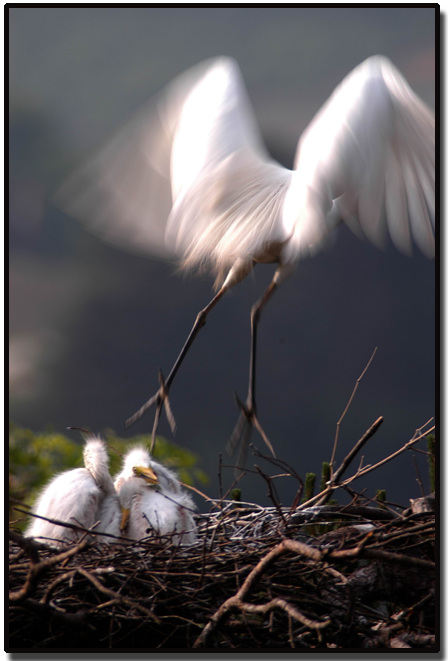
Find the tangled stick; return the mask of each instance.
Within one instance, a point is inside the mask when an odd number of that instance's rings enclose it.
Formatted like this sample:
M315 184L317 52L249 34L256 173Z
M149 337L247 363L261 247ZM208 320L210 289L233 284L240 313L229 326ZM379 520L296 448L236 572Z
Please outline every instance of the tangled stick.
M108 605L111 603L124 604L139 611L159 624L160 624L160 619L151 611L134 600L128 598L106 587L90 572L82 568L77 568L76 572L86 578L100 592L109 597ZM101 605L96 608L100 609Z
M376 346L367 364L362 372L358 378L356 382L353 390L350 396L346 406L338 421L336 425L336 431L333 448L332 455L330 460L330 464L332 473L333 473L333 469L338 442L341 424L350 407L361 381L371 364L378 349Z
M82 629L92 645L107 649L132 646L173 649L235 649L252 645L259 649L287 647L341 649L359 645L363 648L419 647L438 649L434 551L435 511L415 513L408 507L387 503L387 511L349 486L358 478L415 447L432 429L429 420L408 442L375 465L362 465L349 472L355 456L381 423L380 417L362 436L327 480L325 489L303 505L296 496L292 506L282 506L275 487L277 479L292 476L302 488L301 477L282 460L262 455L255 448L255 454L275 465L274 476L256 467L253 471L267 483L273 507L263 507L250 502L208 498L212 512L198 515L198 543L189 548L163 546L151 540L129 546L119 542L109 545L92 545L96 531L75 527L89 539L88 548L79 547L58 553L12 530L10 552L11 607L10 612L10 643L13 649L77 648ZM348 505L321 505L320 498L339 489L346 490L353 499ZM386 602L390 616L385 619L376 604Z
M304 555L313 560L318 561L322 560L322 553L317 549L309 546L301 542L289 539L285 539L261 559L249 574L236 594L226 600L214 614L194 643L193 648L198 648L205 644L208 637L230 610L237 608L245 612L260 613L266 613L276 608L280 608L286 612L292 617L312 629L319 630L327 626L331 622L330 618L320 621L311 620L294 608L291 604L280 598L275 598L263 605L256 605L245 602L244 600L259 577L273 560L287 551L291 551Z
M330 549L320 550L297 540L285 539L264 556L251 571L236 594L228 598L216 611L194 643L193 648L198 648L204 645L209 635L229 613L233 609L238 609L244 612L255 613L267 613L277 608L283 610L290 616L309 628L316 630L320 639L320 630L330 624L331 619L328 617L321 621L311 620L301 613L285 600L280 598L275 598L264 604L257 605L248 603L245 599L257 580L270 564L278 557L288 551L304 556L315 562L324 562L329 559L337 560L354 559L362 556L393 563L397 562L424 569L435 569L435 562L407 556L403 554L392 553L379 549L365 548L372 535L371 531L364 536L356 547L344 550ZM324 566L323 570L335 571L328 567Z
M19 535L13 531L10 531L10 536L12 540L21 546L28 554L30 558L30 567L24 585L18 590L9 593L9 598L11 602L15 602L23 600L31 593L39 575L55 565L81 552L89 546L90 542L86 539L68 550L41 561L38 554L35 544L30 540Z
M95 587L97 591L109 598L108 604L122 604L134 609L151 619L160 625L160 620L155 614L138 602L114 591L104 586L100 580L90 572L81 567L77 567L57 578L49 585L40 602L34 602L28 598L32 592L39 577L42 573L76 555L90 546L89 540L85 539L75 546L68 550L40 561L38 547L32 539L25 538L13 531L9 531L12 541L20 545L28 555L30 560L29 570L23 586L18 590L9 592L10 603L24 602L35 611L42 612L48 616L49 611L53 615L56 611L62 619L66 618L69 623L74 614L64 613L59 609L55 610L47 603L52 590L60 583L72 579L78 574L86 579ZM82 611L75 619L81 623L85 617L85 611ZM105 573L98 569L95 573ZM101 604L96 609L101 609ZM51 611L45 610L51 607Z
M361 643L362 648L395 647L406 632L408 645L436 647L435 633L434 514L392 516L390 512L361 505L332 507L289 515L289 507L282 510L287 522L288 541L280 537L287 529L276 507L266 508L230 502L211 515L201 515L197 529L204 542L187 549L171 549L152 542L135 544L135 548L118 545L91 545L81 554L67 558L12 532L22 550L18 555L12 543L11 592L22 590L30 569L30 554L36 554L32 562L39 563L46 557L60 561L47 572L39 572L24 598L11 603L10 618L11 643L14 648L78 647L80 629L84 630L91 646L98 640L104 649L131 644L146 650L149 640L152 648L191 649L196 640L196 648L232 649L253 644L260 650L270 647L343 648ZM311 539L302 535L310 520L323 522L342 527ZM375 608L375 603L392 600L391 617L385 621ZM351 529L367 521L374 524L352 536ZM400 628L389 629L399 617ZM370 613L364 607L372 606Z

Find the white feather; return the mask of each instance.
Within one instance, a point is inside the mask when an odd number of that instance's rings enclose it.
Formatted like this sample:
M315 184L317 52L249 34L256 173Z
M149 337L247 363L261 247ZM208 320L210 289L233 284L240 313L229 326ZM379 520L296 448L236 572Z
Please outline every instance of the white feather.
M299 174L289 192L291 213L285 215L285 224L295 230L292 240L297 249L301 249L301 237L314 230L316 219L304 210L298 224L293 218L294 197L301 188L306 187L316 192L322 201L321 218L325 219L333 203L349 225L358 223L372 242L383 245L387 227L395 243L400 249L409 250L411 234L422 251L429 256L434 255L434 187L435 131L433 114L412 91L395 67L384 57L377 56L368 59L345 78L313 120L300 139L295 160L295 168ZM325 231L325 223L320 222L322 236Z
M193 501L187 493L183 491L175 473L159 463L154 461L147 450L141 446L137 446L129 451L124 458L123 469L115 478L115 484L119 494L121 507L130 510L128 526L123 535L131 539L139 540L149 536L168 537L175 543L185 545L194 543L196 539L196 526L192 513L195 508ZM157 485L148 485L141 477L135 477L133 467L149 467L153 469L159 481Z
M279 281L289 273L301 255L318 251L330 231L342 219L358 233L361 228L371 241L382 246L388 231L399 250L409 252L412 238L426 255L434 255L434 115L413 92L396 68L384 57L373 56L357 67L340 84L309 125L299 141L293 172L270 160L263 145L238 66L231 58L219 58L202 63L177 78L120 133L101 154L66 183L58 198L71 213L85 219L94 230L123 247L167 256L177 254L187 266L208 266L222 282L226 271L234 270L227 284L233 285L250 272L253 261L280 263Z
M94 529L98 532L105 532L118 536L120 532L120 505L108 470L109 460L105 443L98 437L87 438L83 454L85 467L63 472L53 478L45 488L33 507L33 514L78 525L88 530L97 523ZM33 516L25 534L58 547L79 540L84 533ZM107 542L114 540L105 536L95 536L95 540Z

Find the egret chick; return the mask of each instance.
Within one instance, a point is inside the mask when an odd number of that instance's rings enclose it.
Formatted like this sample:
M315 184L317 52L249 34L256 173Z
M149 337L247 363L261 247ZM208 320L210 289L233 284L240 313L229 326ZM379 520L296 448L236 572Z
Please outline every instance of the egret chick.
M133 469L136 466L149 468L152 464L152 459L149 452L145 447L139 445L131 448L124 456L122 470L114 477L114 486L118 494L119 493L124 482L127 479L135 476ZM153 473L151 477L155 481L157 481L157 476Z
M83 453L85 467L62 472L54 477L41 493L32 510L36 515L71 523L89 529L96 523L95 531L108 533L118 537L120 533L120 524L121 514L119 500L109 473L109 459L105 442L96 436L87 437ZM38 518L34 516L24 535L36 538L58 548L78 540L84 533ZM96 541L111 542L113 538L94 535Z
M170 537L175 544L192 544L196 539L196 526L192 513L195 508L192 499L186 492L182 491L181 486L175 474L160 463L154 461L146 449L140 446L129 451L124 460L123 471L115 478L115 485L119 494L120 503L122 510L122 534L132 539L138 540L153 535L160 537Z

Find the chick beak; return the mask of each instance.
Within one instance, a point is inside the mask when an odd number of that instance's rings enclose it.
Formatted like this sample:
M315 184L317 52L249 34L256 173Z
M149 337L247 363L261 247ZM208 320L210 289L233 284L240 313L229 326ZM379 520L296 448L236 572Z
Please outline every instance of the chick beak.
M130 514L130 509L126 508L121 508L122 516L121 518L120 531L123 532L126 530L129 520Z
M136 476L141 478L145 480L148 484L153 485L158 484L159 481L156 474L152 468L148 467L133 467L133 471Z

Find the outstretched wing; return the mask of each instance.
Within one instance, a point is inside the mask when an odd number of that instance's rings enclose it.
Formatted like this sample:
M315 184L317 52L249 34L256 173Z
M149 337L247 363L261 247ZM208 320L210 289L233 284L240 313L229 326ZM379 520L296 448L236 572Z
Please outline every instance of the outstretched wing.
M395 245L404 252L410 252L413 239L425 255L434 255L435 191L435 126L433 113L414 93L394 66L385 57L375 56L362 63L345 78L315 117L300 139L295 160L295 168L302 184L322 198L329 197L327 225L340 216L355 232L361 229L374 244L383 245L388 231ZM303 227L299 228L303 235L307 236L306 215ZM323 234L326 223L322 223L319 231ZM310 216L310 223L316 219Z
M221 275L238 260L251 264L252 260L264 254L268 246L287 239L281 220L284 197L291 173L270 159L263 145L238 65L232 59L222 58L215 63L196 85L185 101L177 125L172 148L171 175L174 201L167 227L167 240L184 259L184 265L208 265Z
M186 99L199 80L221 60L213 59L201 63L174 79L168 86L152 99L95 156L66 180L54 196L56 204L69 214L85 222L87 227L107 241L118 244L121 248L168 257L174 256L174 245L165 242L166 222L172 207L171 172L171 156L174 135Z
M237 63L229 58L221 57L204 62L178 77L110 142L100 154L67 181L57 195L61 205L68 213L84 220L90 229L122 247L159 255L181 257L186 265L208 264L220 274L240 257L250 263L254 255L262 253L266 244L286 238L280 219L286 183L291 173L268 159Z

